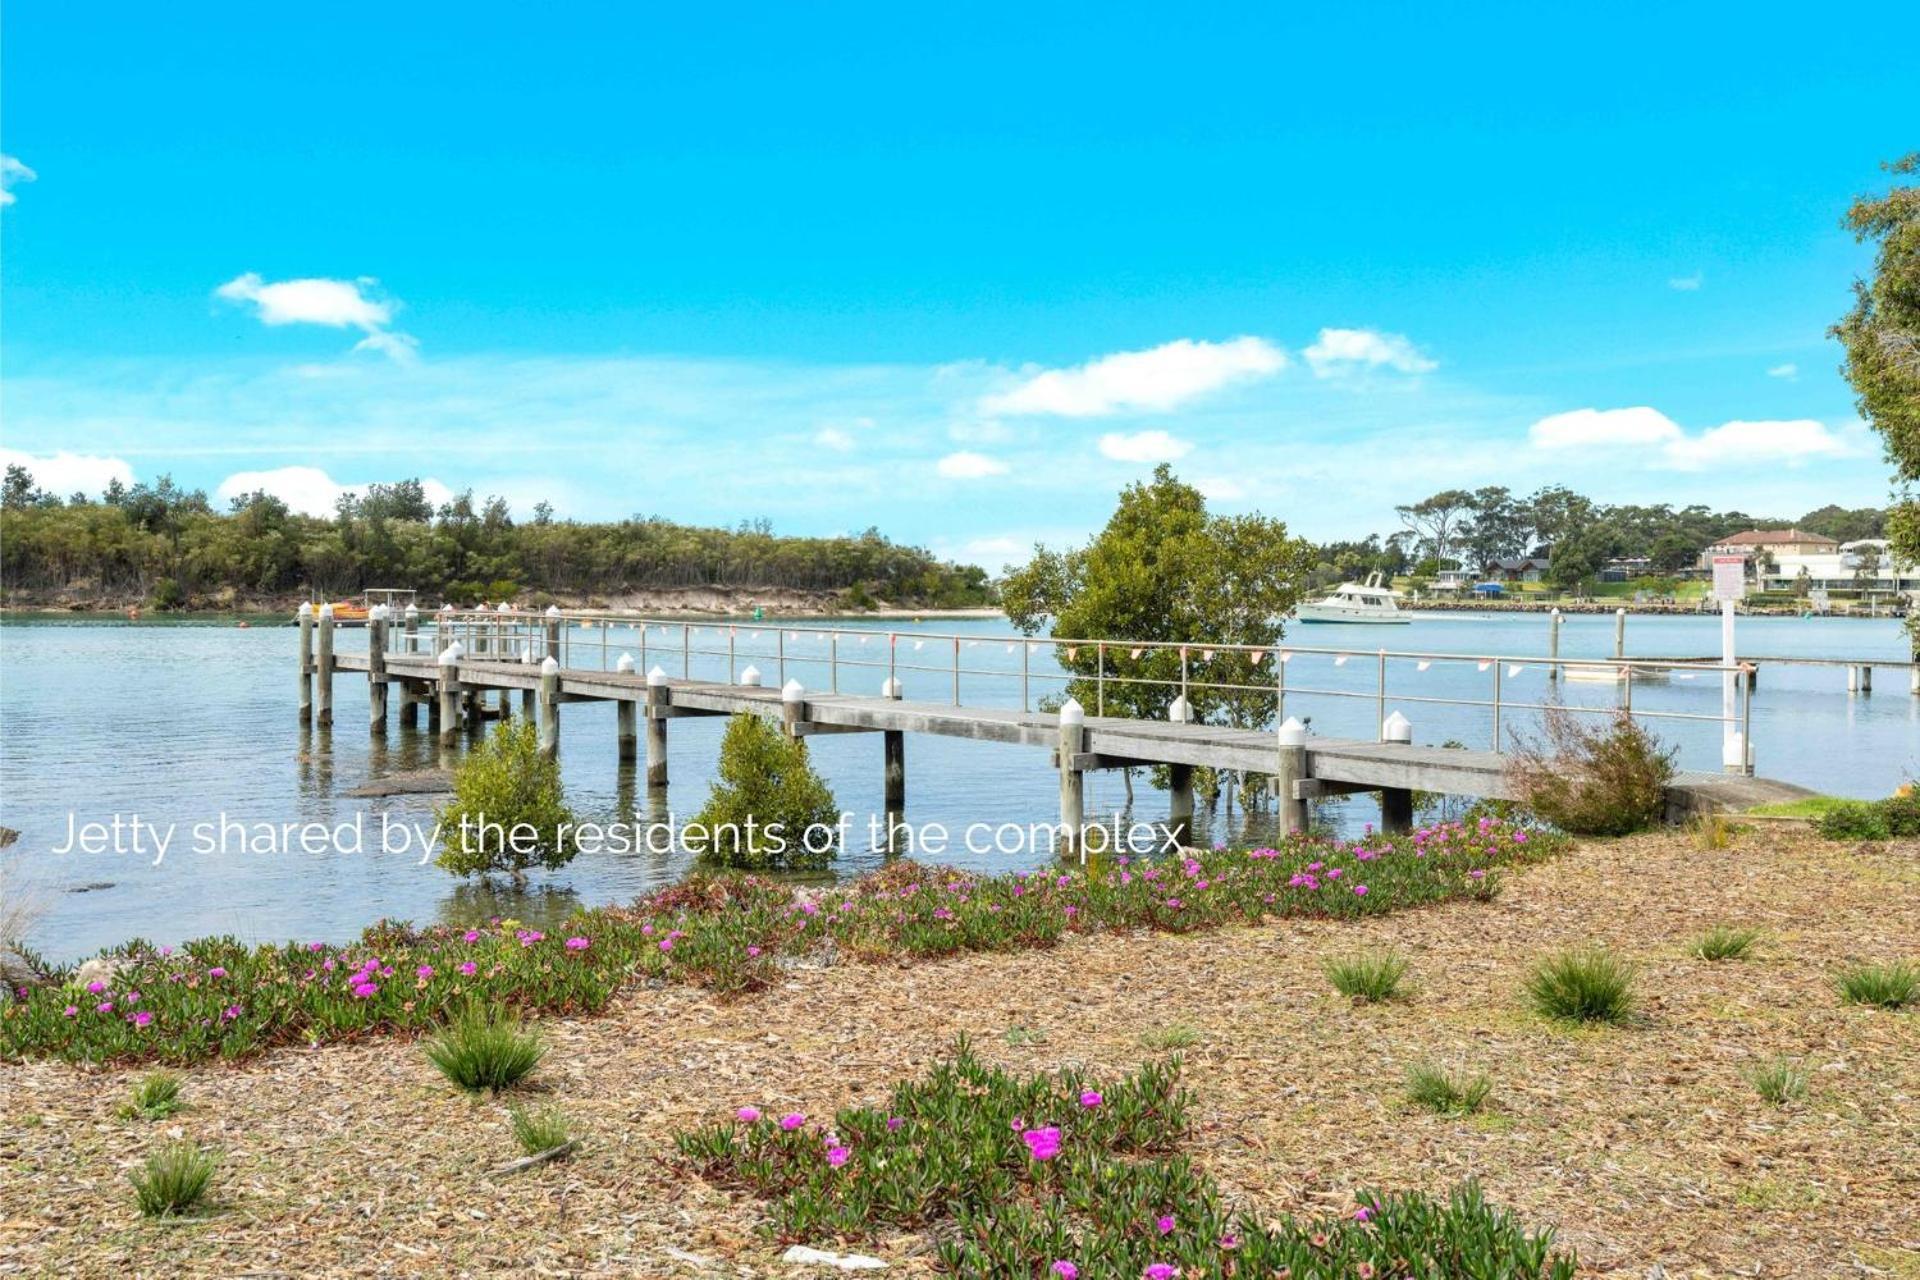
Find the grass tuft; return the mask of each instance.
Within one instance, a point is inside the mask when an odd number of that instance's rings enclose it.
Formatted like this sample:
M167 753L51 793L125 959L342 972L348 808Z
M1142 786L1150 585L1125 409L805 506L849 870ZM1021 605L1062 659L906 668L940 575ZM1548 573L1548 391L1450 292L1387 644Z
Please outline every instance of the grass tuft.
M189 1140L171 1144L149 1156L140 1170L129 1174L141 1213L149 1217L175 1216L187 1212L202 1201L211 1184L217 1165L215 1157Z
M1323 963L1323 970L1331 984L1342 994L1354 999L1370 1002L1381 1002L1391 999L1397 994L1408 966L1407 961L1396 952L1388 950L1359 953L1344 957L1330 958Z
M1198 1029L1183 1023L1174 1023L1166 1026L1147 1030L1140 1035L1139 1040L1142 1047L1157 1051L1168 1051L1189 1048L1199 1043L1203 1037Z
M1564 951L1541 962L1526 982L1526 993L1534 1009L1543 1016L1566 1021L1624 1024L1632 1018L1636 1003L1633 987L1634 967L1599 948Z
M1407 1075L1406 1094L1411 1102L1440 1114L1469 1114L1479 1111L1491 1091L1492 1082L1485 1074L1453 1076L1435 1064L1421 1063L1410 1068Z
M1784 1105L1805 1096L1808 1086L1808 1074L1785 1059L1777 1059L1751 1069L1745 1073L1748 1081L1764 1100L1776 1105Z
M1762 934L1757 929L1720 925L1712 928L1695 941L1690 952L1699 959L1714 961L1745 959Z
M1896 962L1891 964L1858 966L1842 973L1837 980L1840 992L1845 1002L1896 1010L1920 1001L1920 967L1906 962Z
M533 1109L514 1107L509 1110L512 1132L523 1153L530 1156L542 1154L564 1146L572 1139L570 1124L564 1112L556 1106Z
M445 1077L466 1091L499 1090L512 1086L532 1071L546 1053L537 1033L524 1029L516 1017L470 1010L444 1029L425 1046L426 1057Z
M124 1119L160 1120L175 1114L183 1105L179 1100L182 1078L173 1072L158 1071L141 1078L132 1088L127 1099L121 1103L115 1113Z

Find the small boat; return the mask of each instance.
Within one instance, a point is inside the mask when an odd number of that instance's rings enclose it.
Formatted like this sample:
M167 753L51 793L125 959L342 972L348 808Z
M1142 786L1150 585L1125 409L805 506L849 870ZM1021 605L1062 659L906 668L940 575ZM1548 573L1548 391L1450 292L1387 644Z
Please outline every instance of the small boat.
M1382 584L1382 574L1375 572L1369 575L1365 583L1344 583L1330 595L1297 607L1293 618L1302 623L1407 624L1412 620L1398 608L1396 593Z

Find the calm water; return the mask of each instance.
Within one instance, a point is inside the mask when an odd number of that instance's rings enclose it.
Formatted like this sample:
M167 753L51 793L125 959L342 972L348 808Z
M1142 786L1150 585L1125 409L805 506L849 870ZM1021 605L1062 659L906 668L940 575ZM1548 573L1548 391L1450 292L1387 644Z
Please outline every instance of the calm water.
M541 919L576 904L628 899L684 871L682 854L583 854L565 870L536 878L529 896L497 899L409 856L378 850L378 822L429 822L434 797L348 798L342 793L374 776L436 763L430 736L392 729L383 747L367 734L365 680L340 676L333 733L303 733L296 724L295 631L272 626L15 623L0 626L0 822L23 833L0 857L0 892L33 894L46 908L36 939L55 957L74 958L138 934L164 943L213 932L257 940L348 937L378 916L462 920L500 911ZM1840 794L1881 795L1920 770L1920 703L1890 671L1872 696L1847 695L1839 669L1765 669L1752 709L1758 772ZM1057 814L1057 782L1040 751L911 735L908 740L908 820L944 823L958 839L969 823L1050 822ZM563 713L562 760L571 800L584 816L693 814L704 801L723 720L675 720L669 742L673 784L664 802L652 802L617 763L612 705L569 704ZM950 699L953 644L927 635L961 632L964 667L1007 674L963 676L967 704L1018 706L1020 655L1003 620L900 625L896 655L904 682L908 699ZM1404 628L1294 627L1296 644L1528 656L1544 654L1548 622L1541 615L1427 615ZM1414 697L1486 697L1492 676L1472 663L1390 663L1387 704L1413 719L1416 741L1490 745L1490 712L1415 702ZM1343 663L1302 651L1287 666L1288 712L1310 717L1315 733L1373 737L1378 661L1366 654ZM1741 619L1741 651L1746 655L1904 657L1904 633L1894 621ZM370 844L362 852L194 852L192 826L224 817L240 823L365 822ZM813 738L813 755L860 834L881 800L880 742L872 734ZM72 815L83 823L137 817L177 828L173 850L156 866L152 851L60 854ZM1628 652L1660 657L1703 656L1718 648L1717 618L1630 618ZM888 649L883 634L858 643L865 622L843 624L841 690L878 690ZM1717 714L1719 683L1707 676L1635 688L1635 708ZM1718 767L1718 725L1656 721L1687 767ZM637 632L569 632L574 665L595 665L641 649ZM1612 650L1612 618L1577 616L1564 621L1562 656L1604 656ZM827 687L825 638L790 641L787 672L812 688ZM752 661L774 680L774 633L741 625L735 637L741 667ZM1512 702L1544 700L1544 668L1532 665L1504 678L1504 696ZM1119 776L1089 775L1089 813L1112 814L1125 803ZM647 637L647 659L680 674L679 628ZM943 861L1006 870L1024 859L955 849ZM1566 700L1603 706L1619 696L1611 686L1566 684ZM1034 698L1058 688L1045 649L1032 656ZM1165 796L1141 784L1134 817L1163 819ZM1376 816L1363 796L1339 808L1334 820L1353 827ZM1202 816L1202 837L1240 834L1237 817ZM880 861L861 838L839 865L855 872ZM727 659L694 657L694 674L719 679ZM701 628L694 646L725 649L724 634ZM342 632L342 649L364 646L364 632ZM1298 692L1307 687L1367 695L1346 698Z

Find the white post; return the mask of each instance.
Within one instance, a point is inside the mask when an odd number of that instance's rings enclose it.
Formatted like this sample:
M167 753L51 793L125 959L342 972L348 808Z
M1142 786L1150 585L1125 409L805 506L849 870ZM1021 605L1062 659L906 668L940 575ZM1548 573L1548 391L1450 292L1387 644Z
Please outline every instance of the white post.
M1614 645L1614 655L1615 659L1624 658L1625 638L1627 611L1623 608L1617 608L1615 618Z
M781 689L782 718L785 731L791 737L798 737L805 715L805 688L797 679L788 679Z
M549 759L557 757L559 738L560 668L558 661L550 656L542 661L539 691L539 748L542 755Z
M1550 616L1548 680L1556 682L1560 679L1560 670L1558 660L1560 649L1560 636L1562 621L1561 611L1555 607Z
M637 702L623 699L616 702L618 760L622 762L629 762L635 759L637 754ZM615 668L617 674L633 674L636 670L636 662L630 653L623 652L616 661Z
M1283 835L1304 834L1308 824L1308 800L1296 797L1294 783L1306 779L1306 746L1308 737L1305 725L1296 717L1289 717L1281 723L1277 732L1277 750L1276 783L1281 831Z
M650 791L666 788L668 782L667 743L667 723L672 701L672 693L667 674L656 664L647 674L647 730L646 734L647 786Z
M1084 775L1078 766L1077 758L1083 750L1085 740L1084 709L1070 696L1058 711L1058 761L1060 788L1060 826L1069 851L1077 853L1083 866L1086 860L1084 842Z
M1382 829L1390 834L1402 834L1411 830L1413 823L1413 792L1405 788L1383 788L1380 793ZM1401 712L1395 710L1383 723L1381 733L1382 741L1389 744L1412 745L1412 724Z
M1744 774L1746 766L1746 747L1738 724L1736 683L1740 675L1734 670L1736 660L1735 601L1725 598L1721 603L1722 621L1721 627L1723 676L1722 682L1723 750L1723 768L1726 772Z

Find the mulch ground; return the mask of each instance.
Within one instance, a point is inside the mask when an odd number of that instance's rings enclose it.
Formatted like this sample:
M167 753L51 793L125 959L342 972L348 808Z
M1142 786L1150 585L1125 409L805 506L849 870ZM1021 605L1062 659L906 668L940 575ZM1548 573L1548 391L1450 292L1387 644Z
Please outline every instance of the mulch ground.
M585 1140L572 1161L502 1178L486 1171L516 1156L503 1105L458 1095L401 1040L276 1053L249 1064L188 1072L184 1113L155 1125L115 1119L112 1110L138 1072L89 1073L53 1063L0 1065L0 1273L83 1275L798 1275L757 1232L759 1206L686 1177L671 1161L671 1134L748 1102L824 1115L922 1069L962 1031L999 1062L1039 1070L1076 1062L1119 1073L1151 1054L1142 1036L1177 1025L1197 1031L1185 1074L1200 1098L1189 1148L1230 1191L1265 1211L1347 1209L1357 1188L1441 1188L1470 1175L1533 1224L1553 1226L1594 1276L1920 1276L1920 1015L1846 1007L1831 988L1837 968L1920 953L1920 846L1853 847L1767 828L1710 853L1679 834L1594 844L1511 877L1501 898L1356 923L1293 922L1200 935L1079 938L1051 952L969 957L908 968L852 964L795 971L782 988L728 1004L682 987L635 992L602 1018L546 1022L551 1048L531 1096L563 1103ZM1525 1013L1518 990L1531 961L1555 947L1592 941L1612 946L1640 964L1646 1020L1632 1029L1566 1030ZM124 1174L155 1145L180 1132L224 1151L215 1207L201 1220L159 1226L138 1218ZM1412 959L1410 999L1355 1008L1330 992L1319 966L1325 956L1388 943ZM1466 1120L1413 1111L1400 1098L1404 1070L1422 1059L1488 1072L1496 1082L1491 1111ZM1779 1055L1803 1062L1813 1082L1806 1100L1782 1109L1760 1101L1742 1072ZM1714 965L1688 957L1687 942L1720 921L1761 927L1768 936L1752 959ZM934 1270L927 1241L912 1235L863 1246L909 1276Z

